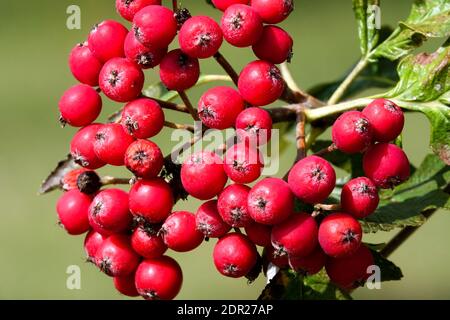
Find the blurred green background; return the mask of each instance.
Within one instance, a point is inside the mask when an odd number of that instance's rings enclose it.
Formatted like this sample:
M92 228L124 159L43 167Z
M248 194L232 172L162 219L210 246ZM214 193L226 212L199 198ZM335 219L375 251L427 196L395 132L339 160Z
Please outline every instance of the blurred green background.
M115 292L110 278L104 276L91 265L84 263L83 237L70 237L56 225L55 203L59 192L40 197L36 195L39 183L68 151L69 142L75 130L71 128L61 129L58 124L57 102L63 91L77 82L71 77L67 64L68 53L75 44L85 39L92 25L104 19L118 19L112 0L70 0L11 1L1 0L0 21L0 89L2 122L1 127L0 169L2 216L0 222L0 299L126 299ZM283 26L295 37L295 55L291 68L300 85L305 88L340 77L356 60L359 54L358 41L350 1L296 0L296 11ZM392 255L392 260L403 268L404 281L383 283L381 290L358 289L353 296L359 299L450 298L450 251L447 246L450 241L450 215L439 212L399 250ZM183 268L185 280L179 299L255 299L265 285L262 278L249 286L244 279L229 279L219 275L213 265L211 256L214 240L185 255L175 254ZM405 150L416 166L429 151L427 147L429 131L427 120L419 115L408 115L404 139ZM382 4L382 23L392 25L407 15L412 1L384 0ZM254 58L250 49L237 50L225 45L222 50L238 70ZM70 265L80 265L82 273L82 290L67 290L66 285L66 268ZM71 4L79 5L82 13L82 30L68 30L66 26L66 9ZM183 0L183 5L190 8L193 14L209 14L219 20L219 13L199 0ZM203 73L222 73L214 61L202 61ZM280 177L294 158L294 150L283 153ZM170 148L168 131L164 131L156 140L167 152ZM366 236L366 241L382 242L388 240L392 233ZM120 107L104 100L103 117ZM178 203L177 208L195 210L198 202ZM151 83L157 80L157 72L147 71L147 82ZM196 102L204 88L191 91L192 100ZM125 170L115 169L113 174L126 175ZM173 113L167 113L170 119L175 120ZM188 118L176 118L180 122Z

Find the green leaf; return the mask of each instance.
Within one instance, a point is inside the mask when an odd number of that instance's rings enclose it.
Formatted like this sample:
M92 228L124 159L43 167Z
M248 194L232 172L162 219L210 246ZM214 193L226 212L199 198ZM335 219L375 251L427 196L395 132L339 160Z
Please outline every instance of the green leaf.
M303 295L303 300L350 300L352 299L350 295L333 284L331 283L329 278L324 270L321 270L318 274L304 277L303 286L304 284Z
M353 8L358 25L358 32L360 40L360 47L362 55L365 56L370 52L377 43L379 34L375 24L376 16L379 12L373 8L379 8L379 0L353 0Z
M67 173L79 167L75 162L72 156L69 154L65 158L58 162L56 167L42 183L38 192L41 195L52 191L58 189L62 188L62 180Z
M378 252L372 249L371 250L374 260L374 264L380 268L381 282L390 281L400 280L403 276L401 269L392 262L389 260L385 258Z

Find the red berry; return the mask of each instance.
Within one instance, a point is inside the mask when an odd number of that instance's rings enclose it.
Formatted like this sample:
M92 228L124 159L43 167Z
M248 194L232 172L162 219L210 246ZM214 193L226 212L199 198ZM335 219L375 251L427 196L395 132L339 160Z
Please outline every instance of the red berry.
M232 88L224 86L221 86L210 89L202 95L199 101L198 108L198 114L203 123L209 128L222 130L233 127L238 116L245 108L245 104L242 98L238 92Z
M198 209L196 215L196 226L199 231L203 233L205 237L212 238L219 238L223 236L229 232L231 228L228 224L224 222L218 211L217 206L217 200L211 200L202 204Z
M263 168L262 157L261 153L255 148L249 147L242 143L232 146L226 153L224 159L224 168L225 172L230 179L237 183L247 184L257 180L260 176Z
M105 165L103 161L99 159L94 151L94 142L96 137L97 131L103 126L99 124L92 124L79 130L72 139L70 146L70 151L73 158L76 163L86 168L94 170L99 168Z
M164 48L168 47L174 38L177 32L177 22L172 11L163 6L153 5L145 7L135 14L133 21L133 30L137 39L145 46Z
M116 0L116 9L119 14L125 19L131 22L134 18L135 14L145 7L151 5L161 5L162 1L160 0Z
M218 211L223 220L229 225L233 227L243 227L248 226L253 223L253 221L250 216L248 210L247 200L250 188L245 185L237 184L232 184L225 188L220 195L217 203Z
M239 139L242 142L257 146L266 144L270 140L271 136L272 124L272 119L270 115L266 110L256 107L252 107L244 110L239 114L236 120L236 132Z
M144 180L138 180L132 187L129 194L129 204L130 210L135 217L143 220L149 223L159 223L164 221L170 214L174 204L174 200L171 188L163 179L155 178L156 179Z
M393 140L399 136L403 129L404 125L404 115L400 107L391 101L386 99L375 99L362 111L363 115L369 120L373 131L374 140L381 142L388 142Z
M178 252L185 252L190 251L198 247L203 242L204 236L197 228L195 215L186 211L179 211L173 213L167 218L162 227L161 230L165 244L171 249Z
M360 223L350 215L345 213L334 213L327 216L320 224L318 237L320 245L324 252L329 256L337 258L351 255L360 247L362 236L362 231Z
M312 155L314 156L309 156L297 162L292 168L288 177L288 182L292 191L301 201L312 204L320 203L327 199L335 187L336 177L334 169L324 158Z
M198 59L189 57L179 49L177 49L169 52L163 59L160 65L160 78L163 84L170 90L182 91L190 88L195 85L200 75L200 68Z
M128 102L138 97L141 93L144 82L144 75L140 67L132 62L124 58L115 58L108 61L103 67L99 76L99 85L103 93L109 98L117 102Z
M160 64L167 52L167 47L162 48L154 47L147 47L141 44L136 38L133 32L129 32L125 40L124 47L125 56L126 56L128 60L137 64L143 69L147 69L152 68Z
M251 6L240 4L236 4L228 7L224 13L221 20L221 26L224 38L232 45L238 47L247 47L252 45L258 41L261 36L263 29L263 24L261 18Z
M148 259L161 257L167 250L167 247L164 242L162 238L158 233L158 226L154 225L143 224L137 227L134 231L131 238L131 244L134 250L140 255Z
M69 234L74 235L79 235L89 231L88 210L89 206L92 201L92 197L76 190L71 190L66 193L58 200L56 209L59 217L60 224Z
M256 222L267 225L275 225L281 223L289 217L293 211L294 206L294 197L288 185L284 180L277 178L265 178L256 184L251 190L248 197L248 207L250 215Z
M72 126L77 127L82 127L91 124L100 114L102 107L102 100L99 94L91 86L80 84L72 87L64 93L59 102L60 120L63 124L67 123Z
M216 8L222 11L224 11L230 6L236 4L248 4L249 0L212 0L212 2Z
M116 166L120 166L124 165L124 157L127 149L134 140L134 139L125 132L120 124L112 123L110 124L106 124L101 126L97 132L95 137L94 148L97 157L108 164Z
M90 50L87 41L76 45L72 50L69 57L69 63L70 69L73 75L79 82L92 86L98 86L98 82L99 74L103 65L103 63L97 59L93 53Z
M222 159L218 155L213 152L200 152L190 156L183 164L181 170L181 179L184 189L192 196L201 200L207 200L212 198L219 194L223 189L227 181L227 177L224 171Z
M131 228L132 217L129 211L128 203L129 201L128 193L119 189L106 189L96 195L89 208L89 222L93 229L103 234L109 235L115 233L122 233L127 231Z
M281 22L287 18L294 9L294 0L251 0L251 5L254 10L259 14L266 24L267 23L276 24Z
M270 245L266 247L265 248L263 254L265 260L271 263L279 268L287 268L289 267L289 263L288 256L286 255L281 255Z
M128 32L125 26L124 26L118 22L111 20L107 20L95 25L89 35L88 42L89 48L94 55L102 62L106 62L111 59L117 57L124 57L124 42Z
M121 124L128 133L134 137L140 139L146 139L157 135L164 127L165 116L159 104L153 100L145 98L141 98L130 102L125 106L122 112Z
M163 167L164 163L164 157L159 147L154 143L150 141L141 139L132 143L128 148L125 154L125 165L135 176L145 178L153 178L157 176Z
M332 128L332 132L333 142L340 151L350 154L361 152L365 151L371 144L373 139L372 126L368 119L359 111L349 111L341 115L335 122Z
M296 272L300 272L307 275L313 275L319 272L325 265L327 257L321 248L318 245L315 250L306 257L301 257L289 256L289 264L292 269Z
M85 172L89 172L90 170L83 168L79 169L72 170L67 173L66 173L61 181L62 189L65 191L74 190L72 189L77 189L77 182L78 178L81 174Z
M282 223L274 226L272 229L271 240L273 246L280 255L284 255L286 254L290 256L305 257L312 253L317 244L318 229L316 221L308 213L295 213Z
M342 210L352 215L356 218L361 219L366 217L375 211L379 202L379 197L377 189L374 183L369 179L365 177L358 177L347 182L343 187L341 193L341 202Z
M278 99L282 95L285 85L279 69L275 65L265 61L257 60L248 64L242 71L239 77L238 88L241 95L246 101L255 106L264 106L270 104Z
M102 234L92 230L86 235L84 242L84 248L86 255L88 263L89 262L95 263L95 256L98 249L106 238L108 237Z
M259 59L271 62L271 63L278 64L282 63L286 61L290 61L292 54L293 40L289 34L283 29L279 27L269 25L264 27L262 35L258 42L255 43L252 48L254 53Z
M113 280L114 285L117 291L122 294L126 296L132 297L136 297L140 295L139 294L135 286L135 275L133 272L133 274L123 277L114 277Z
M140 258L134 251L131 246L129 237L124 235L112 235L104 240L96 253L96 264L106 275L113 277L122 277L130 275L135 271L139 263Z
M265 225L261 224L255 222L245 227L245 230L246 234L251 241L255 244L262 247L266 247L271 245L271 233L272 227L270 226Z
M182 270L177 262L173 259L167 256L163 256L159 258L143 260L136 271L135 282L136 288L141 296L148 300L171 300L175 298L180 291L183 280Z
M410 167L408 158L402 149L393 144L384 143L380 143L373 146L364 154L363 161L363 167L365 175L373 181L377 187L385 189L392 188L400 184L408 179L410 174Z
M235 278L243 277L249 273L257 261L257 251L255 246L245 235L237 233L231 233L219 239L214 248L213 257L216 268L219 272L225 276Z

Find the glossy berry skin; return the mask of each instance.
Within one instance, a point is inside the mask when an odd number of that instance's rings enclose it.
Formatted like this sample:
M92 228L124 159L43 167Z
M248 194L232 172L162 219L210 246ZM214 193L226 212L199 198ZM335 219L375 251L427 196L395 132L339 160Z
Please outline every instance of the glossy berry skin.
M195 214L185 211L179 211L171 214L164 223L161 229L162 236L165 244L171 249L178 252L186 252L196 249L203 241L204 237L203 233L198 230L197 231Z
M380 98L373 101L363 109L362 113L370 122L373 132L374 140L380 142L390 142L397 138L402 132L404 125L404 114L400 107L390 100Z
M333 142L337 148L344 153L352 154L365 151L371 144L373 139L373 136L371 124L367 118L359 111L348 111L341 115L335 122L332 128L332 136Z
M247 236L255 245L263 247L266 247L271 245L271 230L272 230L271 226L269 226L261 224L255 222L245 227L245 232Z
M155 259L147 259L141 262L136 272L135 281L136 288L141 296L148 300L171 300L175 298L181 289L183 278L182 271L178 263L173 259L167 256L163 256Z
M341 193L341 206L343 211L348 213L359 219L365 218L374 212L378 206L379 198L377 187L371 180L365 177L358 177L347 182L343 187Z
M125 165L135 176L144 178L148 179L151 178L155 178L159 173L163 167L164 163L164 157L159 147L154 143L150 141L141 139L132 143L128 148L125 154Z
M236 4L245 4L245 5L249 3L249 0L212 0L212 2L216 8L222 11L224 11L230 6Z
M132 187L129 194L129 207L131 212L138 220L141 219L148 223L161 223L168 217L174 204L174 200L171 188L163 179L155 178L156 179L144 180L138 180Z
M373 181L377 187L384 189L394 188L396 186L407 180L410 175L410 167L408 158L402 149L393 144L384 143L380 143L373 146L364 154L363 161L363 167L365 175Z
M87 85L92 86L98 86L98 79L103 63L95 57L95 55L90 51L87 41L76 45L70 52L69 61L69 66L72 73L75 78L80 82Z
M154 47L167 48L174 38L177 32L177 22L174 16L174 12L163 6L153 5L145 7L136 14L133 19L133 30L137 39L144 45L150 47Z
M77 190L71 190L61 196L57 203L56 209L61 226L71 235L79 235L89 231L88 210L89 206L92 201L92 197L82 193Z
M188 56L179 49L176 49L169 52L163 59L160 65L160 78L163 84L170 90L182 91L190 88L195 85L200 75L200 68L198 59L194 58Z
M207 200L212 198L219 194L223 189L228 179L224 171L222 159L216 154L212 152L205 152L207 151L193 154L183 163L181 170L181 179L184 189L192 196L201 200Z
M88 263L89 262L95 263L95 256L98 249L106 238L108 237L102 234L92 230L86 235L84 242L84 248L86 255Z
M213 257L216 268L221 274L228 277L237 278L242 277L249 273L257 261L257 251L255 246L245 235L237 233L231 233L219 239L214 248Z
M318 237L320 245L324 252L329 256L336 258L353 255L352 254L360 247L362 239L362 231L360 223L350 215L346 213L332 213L325 218L320 224Z
M125 40L124 47L124 52L127 59L134 63L138 65L143 69L153 68L158 65L162 60L167 52L167 47L163 48L153 47L147 47L141 44L136 38L133 32L129 32Z
M370 250L362 244L357 251L353 255L341 258L329 258L326 263L326 271L332 282L344 289L350 290L362 285L371 274L367 272L367 268L375 264L373 256Z
M318 245L309 255L304 257L300 257L290 256L289 259L289 264L292 269L297 272L300 272L306 275L313 275L321 271L327 261L327 257L321 248Z
M125 19L131 22L132 22L135 15L138 12L145 7L151 5L161 5L162 1L160 0L116 0L116 9L119 14Z
M136 297L140 295L139 294L135 286L135 275L134 273L130 275L123 277L114 277L113 279L113 283L117 291L122 294L126 296L132 297Z
M248 196L248 207L251 218L256 222L267 225L275 225L280 223L287 219L293 211L294 197L288 185L284 180L277 178L265 178L257 183L251 190Z
M96 253L96 264L106 275L113 277L122 277L130 275L135 271L139 264L140 258L134 251L131 246L129 237L125 235L119 235L115 234L105 239L99 248Z
M88 44L91 51L98 59L104 63L113 58L124 56L124 42L128 32L127 28L118 22L111 20L106 20L95 26L90 33L88 39Z
M285 220L283 223L276 225L272 228L271 239L272 244L278 254L283 255L302 257L308 256L314 250L317 245L318 228L315 220L308 213L296 213L291 215L289 219Z
M230 87L224 86L220 86L208 90L201 97L198 104L198 113L202 122L209 128L222 130L233 127L238 116L245 108L245 103L238 91Z
M264 106L270 104L278 99L282 94L285 87L284 81L283 81L280 70L273 64L262 60L257 60L248 64L242 71L239 77L238 86L239 91L244 100L255 106Z
M146 139L155 136L163 129L165 118L163 110L156 101L146 98L139 98L128 103L124 108L122 112L121 123L125 131L132 136L138 139Z
M251 5L254 10L259 14L265 23L276 24L281 22L285 20L290 14L294 9L294 0L251 0Z
M256 107L251 107L244 110L240 113L236 119L235 128L236 126L236 133L240 141L246 143L250 145L256 145L258 146L266 144L270 140L271 136L272 124L272 119L270 115L266 110Z
M299 161L294 165L289 173L288 180L289 185L293 193L303 202L313 204L322 202L327 199L335 187L336 179L335 171L328 161L320 157L312 155L305 158Z
M70 148L70 152L76 163L88 169L94 170L99 168L105 165L105 162L99 159L94 150L94 144L96 137L97 131L103 126L99 124L92 124L80 129L74 136L71 141Z
M184 23L179 32L178 38L180 47L183 52L188 55L195 58L203 59L211 57L217 53L223 42L223 35L220 26L212 19L206 16L196 16L191 18L190 18Z
M211 200L202 204L198 209L196 215L196 227L205 237L210 238L219 238L223 236L229 232L231 228L222 218L219 213L217 207L217 200Z
M109 235L116 233L123 233L130 229L132 220L128 205L129 200L128 193L119 189L107 189L98 193L93 200L89 208L89 222L93 229L102 234Z
M138 97L141 93L144 82L144 74L139 66L125 58L114 58L105 63L99 75L99 85L103 93L112 100L118 102L128 102Z
M162 238L158 233L159 230L158 225L145 225L145 224L137 227L134 231L131 237L131 244L134 250L140 255L145 258L149 259L161 257L167 250L167 247L164 242Z
M124 163L124 157L127 150L131 143L135 140L125 132L120 124L112 123L110 124L106 124L101 126L97 132L95 138L94 146L94 150L98 158L108 164L116 166L122 166Z
M236 47L247 47L252 45L258 41L262 34L263 30L263 24L260 17L253 8L247 5L239 4L228 6L223 15L221 21L221 26L223 33L223 35L227 42Z
M239 184L232 184L225 188L220 195L217 203L218 211L223 220L229 225L233 227L243 227L248 226L253 223L253 221L250 216L248 210L247 200L250 189L248 186Z
M91 124L100 114L102 107L102 99L95 89L87 85L80 84L72 87L64 93L59 102L59 109L61 117L60 119L61 123L67 123L72 126L77 127L82 127Z
M263 257L266 261L271 263L279 268L287 268L289 267L289 263L288 256L286 255L280 255L275 248L274 248L270 245L266 247L265 246L263 253Z
M289 34L285 30L281 28L276 26L269 25L264 27L262 35L258 41L254 44L252 48L254 53L259 59L264 60L270 62L274 64L279 64L290 60L292 54L293 40Z
M237 183L247 184L256 180L260 177L263 167L264 167L261 153L254 147L250 147L242 143L235 145L229 149L227 151L224 158L224 168L225 172L230 179Z

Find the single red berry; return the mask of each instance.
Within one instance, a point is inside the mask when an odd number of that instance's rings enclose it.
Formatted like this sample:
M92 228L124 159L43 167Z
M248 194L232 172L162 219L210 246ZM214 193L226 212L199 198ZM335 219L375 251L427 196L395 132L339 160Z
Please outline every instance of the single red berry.
M80 173L77 178L76 183L76 185L79 191L86 194L95 194L102 187L102 183L101 179L95 171L87 170L85 171Z
M72 50L69 57L69 66L72 73L75 78L80 82L87 85L92 86L98 86L98 80L99 76L103 63L97 59L93 53L90 51L87 41L76 45Z
M308 213L296 213L291 215L289 219L285 220L283 223L276 225L272 228L271 241L273 246L279 255L285 255L301 257L309 256L317 245L318 228L315 220Z
M163 6L154 5L150 5L145 7L135 14L133 21L133 30L137 39L145 46L164 48L168 47L169 45L175 37L177 32L177 22L174 16L174 12Z
M243 110L237 117L235 125L236 129L236 133L240 141L250 145L257 146L263 145L267 143L271 139L272 123L272 119L270 115L266 110L256 107L253 107Z
M82 127L91 124L100 114L102 107L102 99L95 89L87 85L81 84L72 87L65 92L59 101L60 121L63 124L68 124L75 127Z
M163 167L164 163L164 157L159 147L154 143L150 141L141 139L132 143L128 148L125 154L125 165L135 176L145 178L147 179L156 177L159 173Z
M63 194L61 198L58 200L56 208L59 219L60 224L69 234L74 235L79 235L89 231L88 210L89 206L92 201L92 197L76 190L72 190Z
M343 187L341 193L341 206L343 211L352 215L356 218L361 219L366 217L374 212L378 206L379 201L379 197L377 189L374 183L369 179L365 177L358 177L347 182Z
M320 157L312 155L305 158L297 162L292 168L288 177L288 182L292 191L301 201L312 204L320 203L327 199L335 187L336 179L335 171L328 161Z
M172 191L168 183L162 179L156 178L155 179L145 180L138 180L132 187L129 194L129 208L132 213L138 220L142 218L145 222L152 223L161 223L168 217L171 212L174 202Z
M196 226L199 231L203 233L205 237L212 238L219 238L223 236L229 232L231 228L222 218L219 213L217 207L217 200L211 200L202 204L198 209L196 215Z
M224 38L232 45L238 47L247 47L252 45L258 41L262 34L263 30L263 24L261 18L251 6L240 4L236 4L228 7L223 14L221 21L221 26Z
M210 89L204 93L200 99L198 105L198 114L203 123L209 128L222 130L233 127L238 116L244 109L245 105L244 101L240 95L239 92L232 88L224 86L220 86Z
M259 14L265 23L276 24L281 22L285 20L290 14L294 9L294 0L251 0L251 5L254 10Z
M115 58L108 61L103 67L99 76L99 85L103 93L109 98L117 102L128 102L138 97L141 93L144 83L144 75L141 69L138 65L124 58Z
M161 5L162 1L160 0L116 0L116 9L119 14L125 19L131 22L132 22L135 15L138 12L145 7L151 5Z
M136 297L140 295L139 294L135 286L135 275L133 272L133 274L123 277L114 277L113 280L114 285L117 291L122 294L126 296L132 297Z
M95 137L94 148L95 153L97 157L108 164L116 166L120 166L124 165L124 157L127 149L131 143L135 140L125 132L120 124L112 123L110 124L106 124L101 126L98 130Z
M148 300L171 300L175 298L181 289L183 278L182 271L178 263L173 259L167 256L163 256L155 259L148 259L141 262L136 272L135 281L136 288L141 296Z
M296 272L300 272L306 275L313 275L317 273L322 270L326 263L327 257L321 248L317 246L314 251L305 257L301 257L289 256L289 264L292 269Z
M362 239L362 229L360 223L350 215L345 213L332 213L325 218L320 224L318 238L320 245L324 252L329 256L337 258L352 255L360 247Z
M284 180L277 178L265 178L256 184L251 190L248 196L248 207L250 215L255 222L267 225L275 225L281 223L289 217L293 211L294 207L294 197L288 185Z
M66 191L77 189L77 180L80 174L91 170L84 168L80 168L82 169L76 169L72 170L65 174L61 181L61 185L63 190Z
M216 268L219 272L225 276L235 278L243 277L249 273L257 261L257 251L255 246L245 235L237 233L231 233L219 239L214 248L213 257Z
M326 271L331 281L340 287L349 290L358 287L365 283L370 274L367 269L375 263L371 252L365 245L361 245L357 251L353 255L340 258L328 258L326 265Z
M376 99L363 109L362 113L370 122L373 132L374 140L380 142L387 142L392 141L400 135L404 126L404 114L400 107L390 100L384 99Z
M260 176L264 166L263 163L262 154L256 148L250 147L242 143L239 143L227 150L224 159L224 168L225 172L230 179L237 183L247 184L257 180Z
M240 184L232 184L225 188L220 195L218 199L217 205L218 211L223 220L229 225L233 227L244 227L248 226L254 222L249 215L247 200L250 189L248 186Z
M98 267L107 275L113 277L121 277L131 275L136 269L139 263L140 258L134 251L131 246L129 236L116 234L110 236L102 242L96 253L95 260Z
M198 59L194 58L188 56L179 49L177 49L169 52L163 59L160 65L160 78L163 84L170 90L182 91L190 88L195 85L200 75L200 68Z
M248 64L242 71L239 77L238 88L241 95L246 101L255 106L264 106L270 104L278 99L282 95L285 85L279 69L273 64L266 61L257 60Z
M288 256L286 255L280 255L278 251L270 245L266 247L265 246L263 253L263 257L266 261L271 263L279 268L283 269L289 267L289 263Z
M410 167L408 158L402 149L393 144L384 143L380 143L373 146L364 154L363 161L363 167L365 175L373 181L377 187L385 189L393 188L408 179L410 175Z
M167 218L162 227L161 231L165 244L171 249L178 252L185 252L190 251L198 247L203 241L204 237L203 233L198 230L197 231L195 214L185 211L179 211L173 213Z
M131 244L133 248L137 253L143 257L148 259L161 257L167 250L167 247L164 242L161 236L158 234L159 230L159 226L146 224L142 224L134 230L131 239Z
M136 38L133 32L129 32L125 40L124 47L125 56L132 62L138 65L143 69L153 68L160 64L160 63L166 54L168 49L167 47L163 48L153 47L147 47L140 43Z
M105 20L99 24L95 25L89 35L88 42L89 48L94 55L102 62L106 62L111 59L117 57L124 57L124 41L128 32L127 28L117 21L109 20Z
M213 152L200 152L192 155L183 163L181 170L181 179L184 189L192 196L201 200L207 200L212 198L219 194L223 189L227 181L227 177L224 171L222 159L218 155Z
M365 151L372 143L373 138L372 127L368 119L359 111L348 111L341 115L335 122L332 128L332 134L333 142L340 151L350 154L361 152Z
M156 101L146 98L141 98L130 102L125 106L122 112L121 124L129 134L138 139L146 139L155 136L163 129L165 118L163 110Z
M106 238L108 237L102 234L92 230L86 235L84 242L84 248L86 255L88 263L89 262L95 263L95 256L98 249Z
M222 11L224 11L230 6L236 4L245 4L245 5L249 3L249 0L212 0L212 2L216 8Z
M70 149L71 155L76 163L86 168L94 170L99 168L105 165L106 163L99 159L94 151L94 142L96 137L97 131L103 126L100 124L92 124L80 129L73 137L70 145Z
M258 42L255 43L252 48L254 53L259 59L264 60L270 62L274 64L279 64L287 61L289 62L292 56L293 39L285 30L281 28L276 26L269 25L264 27L262 35Z
M254 223L251 224L245 227L245 232L248 237L254 244L262 247L266 247L271 245L271 233L272 227L254 222Z

